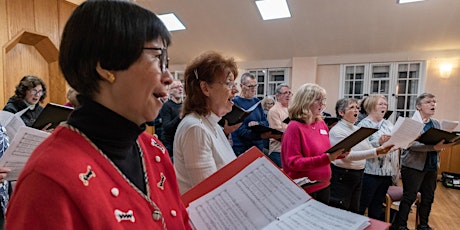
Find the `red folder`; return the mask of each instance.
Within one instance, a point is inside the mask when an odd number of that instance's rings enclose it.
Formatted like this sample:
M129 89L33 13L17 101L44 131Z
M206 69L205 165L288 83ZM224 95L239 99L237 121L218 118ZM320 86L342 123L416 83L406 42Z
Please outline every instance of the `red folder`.
M246 152L207 178L182 195L181 198L185 206L188 207L191 202L210 192L214 189L218 187L233 177L250 164L257 159L261 157L266 157L257 147L253 147ZM378 220L370 219L370 226L367 227L366 230L378 230L387 229L391 226L390 223L383 222Z

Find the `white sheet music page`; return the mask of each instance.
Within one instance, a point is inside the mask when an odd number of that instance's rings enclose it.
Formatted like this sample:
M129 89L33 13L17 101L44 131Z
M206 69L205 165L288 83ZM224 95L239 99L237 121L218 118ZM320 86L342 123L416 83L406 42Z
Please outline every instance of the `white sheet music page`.
M391 137L388 141L383 144L383 146L388 146L394 143L395 147L393 148L407 148L410 143L416 139L420 134L423 128L424 124L413 119L409 118L399 117L394 126L392 132Z
M14 138L20 127L25 126L25 124L21 118L20 117L20 112L15 114L12 113L7 111L0 110L0 124L6 129L9 140L15 139Z
M215 230L224 229L261 229L278 218L284 213L308 201L311 197L274 166L267 158L263 157L256 160L249 165L231 179L209 193L190 203L187 209L191 220L196 229L211 229Z
M50 133L39 130L25 126L19 127L19 129L14 139L10 141L10 145L3 155L0 159L0 166L7 167L11 169L7 176L7 180L17 180L17 179L25 164L29 158L32 152L44 139L50 135Z
M370 225L369 218L365 216L360 215L347 211L341 209L333 208L313 199L309 200L309 201L281 216L278 221L274 221L263 230L280 230L303 229L328 230L335 230L352 229L361 230Z
M440 126L441 124L441 129L449 132L455 131L453 130L459 125L459 121L443 120L442 119Z

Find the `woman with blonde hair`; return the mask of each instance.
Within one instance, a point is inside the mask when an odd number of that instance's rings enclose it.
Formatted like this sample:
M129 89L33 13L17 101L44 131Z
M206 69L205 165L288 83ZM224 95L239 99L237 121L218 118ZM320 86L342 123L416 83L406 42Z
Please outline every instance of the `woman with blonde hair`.
M394 150L385 155L380 155L379 157L375 158L366 159L366 162L363 179L363 184L360 201L359 213L363 215L367 208L368 217L376 219L382 219L383 211L383 204L389 186L393 183L397 183L397 177L399 170L399 163L398 150ZM383 118L388 109L388 105L385 96L378 94L374 94L367 97L363 104L365 110L368 116L359 122L358 126L378 129L378 131L371 135L368 139L373 147L376 148L380 147L384 143L389 140L393 125L391 122Z
M295 94L288 107L289 116L291 120L283 136L281 152L283 170L293 179L307 177L311 180L316 180L320 183L305 188L306 192L310 194L314 199L326 204L329 204L331 171L330 164L333 161L340 155L345 156L349 153L341 149L333 153L325 153L331 146L329 139L329 131L327 126L322 117L322 113L325 108L326 96L326 90L316 84L308 83L301 86Z

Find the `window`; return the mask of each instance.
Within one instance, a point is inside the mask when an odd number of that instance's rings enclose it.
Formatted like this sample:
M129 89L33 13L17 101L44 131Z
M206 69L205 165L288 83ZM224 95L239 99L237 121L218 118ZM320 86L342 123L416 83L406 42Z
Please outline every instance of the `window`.
M288 68L274 68L272 69L249 69L248 72L252 74L256 77L258 84L256 95L257 98L262 99L266 96L274 96L276 87L277 86L282 83L289 84L289 73Z
M387 97L388 103L388 110L394 111L390 119L393 123L398 116L411 117L415 110L415 98L421 93L423 89L424 68L425 62L393 62L391 63L375 63L353 64L346 64L341 66L341 83L339 97L349 97L361 99L371 94L381 94Z

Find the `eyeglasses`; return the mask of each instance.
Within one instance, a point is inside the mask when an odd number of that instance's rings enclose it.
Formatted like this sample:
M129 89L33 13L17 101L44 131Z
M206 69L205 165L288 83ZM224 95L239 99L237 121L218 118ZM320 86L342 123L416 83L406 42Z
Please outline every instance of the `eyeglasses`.
M347 110L351 110L355 109L359 111L361 108L358 106L350 106L352 107L348 107Z
M272 102L268 102L270 103L266 103L266 105L274 105L274 103Z
M249 88L250 89L254 89L259 85L255 84L256 85L243 85Z
M230 82L220 82L218 83L225 85L223 86L227 86L230 90L231 89L235 88L239 85L233 81L228 81Z
M161 51L161 54L156 56L159 60L159 66L161 70L162 74L163 72L164 74L169 67L169 60L167 50L166 48L147 47L142 48L148 50L157 50Z
M29 90L32 96L33 95L39 95L40 96L44 94L44 91L43 90L29 89Z
M316 102L323 104L326 104L326 98L316 98L315 101Z
M291 96L294 94L290 91L287 91L279 94L283 95L287 95Z

